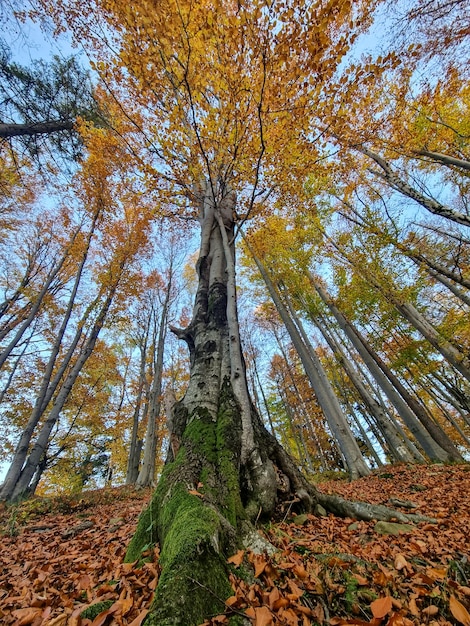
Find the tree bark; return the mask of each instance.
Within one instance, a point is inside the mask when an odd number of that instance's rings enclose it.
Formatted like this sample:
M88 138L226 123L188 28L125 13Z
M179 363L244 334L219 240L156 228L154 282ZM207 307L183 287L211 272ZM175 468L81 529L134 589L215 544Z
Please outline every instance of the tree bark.
M414 458L410 452L401 440L393 425L382 408L369 391L352 364L337 341L327 330L324 325L316 317L317 327L319 328L336 357L338 361L345 371L358 393L368 411L378 425L384 437L393 456L396 456L399 461L412 463L421 459Z
M465 226L470 226L470 217L457 211L453 210L430 197L426 196L415 189L393 171L389 163L381 157L367 148L356 146L356 149L373 160L381 167L381 171L369 170L375 175L383 180L394 189L406 196L414 200L430 212Z
M327 306L346 335L363 360L372 375L393 405L404 422L429 458L436 461L447 461L451 460L450 454L438 444L419 420L415 413L396 388L397 379L389 369L374 352L362 336L337 307L327 292L314 277L310 275L312 284L322 300Z
M197 263L198 285L192 319L187 329L171 329L188 344L190 355L190 379L184 397L174 405L169 423L170 447L166 463L150 505L140 518L136 532L127 550L126 561L133 562L142 559L152 545L159 541L162 571L153 602L146 620L146 626L195 626L225 610L224 600L233 593L228 580L227 557L239 547L249 547L259 552L268 547L254 530L253 520L270 518L276 506L287 500L299 509L310 510L320 496L301 474L295 464L265 427L250 401L250 426L244 434L246 415L237 393L245 394L243 385L233 386L234 378L242 377L246 387L246 377L240 345L235 348L239 335L232 325L237 324L235 302L229 303L229 295L235 297L233 223L226 210L224 190L207 185L200 192L198 200L202 238L199 259ZM354 511L372 516L374 509L365 504L353 506L343 499L326 496L324 502L348 515ZM394 516L391 510L375 509L380 518ZM216 212L223 216L223 220L217 219Z
M141 469L137 478L137 485L141 487L146 487L153 484L155 477L155 466L157 450L157 435L158 419L160 415L161 405L164 351L172 282L170 273L170 278L168 283L163 306L160 317L156 350L156 357L153 372L153 380L149 400L148 417L143 456ZM156 314L156 310L152 313Z
M54 120L54 121L25 124L8 124L4 123L0 124L0 138L9 138L21 136L33 136L41 134L49 134L61 131L69 131L73 129L75 124L75 120Z
M295 324L291 314L284 305L275 286L262 263L251 248L251 254L266 285L278 312L289 334L307 375L333 435L337 442L345 459L351 479L368 475L370 471L363 458L357 443L351 431L323 367L312 346L308 344L308 339L299 327L299 321Z
M233 222L226 209L233 198L208 184L201 190L198 200L202 238L197 270L199 279L191 323L186 329L171 329L188 344L190 355L190 380L184 397L175 404L169 423L170 445L167 461L150 506L141 518L137 531L128 549L126 561L139 559L150 543L160 541L162 573L147 623L162 626L186 626L199 624L208 616L224 611L223 600L232 593L228 580L226 558L241 544L248 545L253 534L252 519L270 517L280 499L295 497L309 509L315 498L315 492L276 440L266 429L250 403L248 429L244 412L246 377L238 334L234 328L237 324L235 301L234 266Z

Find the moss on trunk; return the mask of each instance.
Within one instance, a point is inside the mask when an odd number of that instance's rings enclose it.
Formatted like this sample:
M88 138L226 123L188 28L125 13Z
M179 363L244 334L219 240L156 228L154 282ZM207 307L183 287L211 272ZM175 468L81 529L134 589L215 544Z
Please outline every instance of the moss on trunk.
M151 609L145 623L163 626L196 626L209 616L223 612L225 599L233 593L228 580L227 558L236 548L238 543L237 530L240 520L245 518L240 492L239 468L240 448L240 431L239 412L229 381L225 379L220 396L220 408L215 421L205 409L196 409L188 418L176 459L165 467L151 502L141 516L136 532L128 548L125 561L131 562L141 559L144 552L158 541L161 547L160 561L162 572Z

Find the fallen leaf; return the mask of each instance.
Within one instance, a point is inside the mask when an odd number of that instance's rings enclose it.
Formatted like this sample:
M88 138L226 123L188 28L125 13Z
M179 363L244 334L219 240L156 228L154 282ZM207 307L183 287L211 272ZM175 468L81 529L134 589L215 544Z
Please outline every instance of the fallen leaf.
M62 615L56 617L46 623L45 626L63 626L66 624L68 616L66 614L62 614Z
M15 626L26 626L32 623L36 618L42 614L42 610L38 608L23 608L12 611L12 615L17 619Z
M434 605L430 605L422 610L422 613L428 616L433 616L438 614L439 613L439 609L438 607Z
M409 601L408 605L408 609L411 614L416 617L419 617L420 613L420 612L417 606L415 598L411 598Z
M143 609L139 614L128 626L140 626L147 615L149 611L147 610L149 609Z
M253 563L255 567L255 577L257 578L262 574L266 567L267 563L267 562L262 555L255 555L253 561Z
M266 605L262 607L255 607L255 626L272 626L273 622L273 615Z
M392 607L392 601L390 596L385 596L387 597L380 598L372 602L370 606L373 616L378 619L381 619L391 611Z
M405 558L402 554L398 554L395 558L394 565L395 569L399 570L399 571L403 569L408 567L409 565Z
M238 567L242 562L244 557L245 551L240 549L237 553L232 556L228 558L227 562L233 564Z
M452 614L455 619L465 626L470 626L470 615L465 607L455 596L451 595L449 602L449 607Z

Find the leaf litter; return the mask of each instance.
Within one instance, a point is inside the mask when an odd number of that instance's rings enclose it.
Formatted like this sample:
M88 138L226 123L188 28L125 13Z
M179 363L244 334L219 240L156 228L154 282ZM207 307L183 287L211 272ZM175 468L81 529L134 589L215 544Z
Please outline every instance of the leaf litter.
M422 522L398 534L381 534L372 522L309 515L295 523L295 517L259 528L278 550L272 557L239 551L227 560L234 594L226 601L226 612L205 622L205 626L228 624L231 616L243 614L253 626L470 626L470 465L399 466L376 469L372 475L352 482L331 481L318 485L323 492L373 503L407 507L423 515L436 518L437 523ZM16 506L2 506L0 517L2 549L0 553L0 624L21 626L140 626L148 612L159 577L158 548L148 553L150 561L143 566L122 563L127 545L134 533L139 515L149 501L150 491L116 488L86 493L75 498L35 499ZM83 612L98 604L98 613L83 618Z

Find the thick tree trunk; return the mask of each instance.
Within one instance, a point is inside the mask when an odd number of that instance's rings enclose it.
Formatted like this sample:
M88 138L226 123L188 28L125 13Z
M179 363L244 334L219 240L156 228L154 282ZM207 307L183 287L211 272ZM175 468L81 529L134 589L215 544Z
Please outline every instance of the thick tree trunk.
M197 269L199 280L192 320L187 329L171 329L188 344L190 352L190 380L184 397L174 405L169 423L170 447L166 464L149 507L142 515L125 557L128 562L140 560L152 544L159 542L162 571L151 608L145 622L146 626L197 626L209 617L225 611L224 600L233 593L228 580L227 557L242 545L262 552L268 546L253 529L252 520L269 518L282 500L296 501L298 508L309 511L320 497L272 435L263 425L252 404L249 408L249 427L242 403L248 398L245 373L239 343L239 335L233 327L236 321L233 254L233 225L229 211L233 204L233 195L217 193L207 184L200 194L199 204L202 239ZM340 498L325 497L325 503L346 515L354 514L350 504ZM364 504L354 509L367 515L374 515L369 506ZM377 510L380 517L394 515L390 510ZM242 385L233 383L239 377L243 378ZM237 394L247 395L241 402Z
M316 494L274 438L265 428L250 404L248 417L244 411L246 377L237 333L234 329L236 308L229 298L235 298L233 279L233 227L230 206L234 197L229 193L222 197L207 184L199 200L202 241L197 268L199 279L192 321L186 329L171 329L187 342L190 352L190 380L184 398L175 404L169 424L170 446L167 462L149 508L142 516L126 557L129 562L138 559L151 542L160 541L162 573L151 610L146 623L161 626L193 626L224 610L223 600L232 593L228 580L226 558L241 544L253 536L252 519L270 517L279 499L284 497L291 499L295 496L309 508Z

